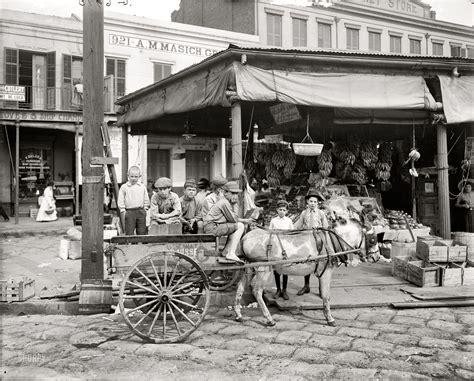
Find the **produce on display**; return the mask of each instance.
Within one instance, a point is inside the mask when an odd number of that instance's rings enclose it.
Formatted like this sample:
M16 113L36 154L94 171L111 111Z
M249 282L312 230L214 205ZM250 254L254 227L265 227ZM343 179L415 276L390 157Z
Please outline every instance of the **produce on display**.
M331 173L333 168L332 157L332 150L327 148L328 147L324 147L321 153L318 157L317 159L319 171L320 175L321 173L322 178L328 178Z
M402 211L392 210L385 210L385 218L388 220L390 228L395 230L412 228L412 229L425 227L419 223L410 215Z

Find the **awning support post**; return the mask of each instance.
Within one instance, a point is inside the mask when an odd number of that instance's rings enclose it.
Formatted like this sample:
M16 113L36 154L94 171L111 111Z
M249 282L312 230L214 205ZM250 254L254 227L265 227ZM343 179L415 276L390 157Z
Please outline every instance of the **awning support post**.
M20 120L16 120L15 123L16 136L15 149L15 225L18 225L19 221L19 183L20 179L19 172L19 165L20 159L19 161L20 141Z
M232 161L231 174L232 178L238 179L241 174L243 169L242 160L242 146L241 117L241 105L239 101L235 101L231 106L232 126Z
M450 214L449 195L448 165L447 142L447 133L446 126L441 123L437 123L437 158L438 180L438 194L440 234L444 239L451 239L451 234Z

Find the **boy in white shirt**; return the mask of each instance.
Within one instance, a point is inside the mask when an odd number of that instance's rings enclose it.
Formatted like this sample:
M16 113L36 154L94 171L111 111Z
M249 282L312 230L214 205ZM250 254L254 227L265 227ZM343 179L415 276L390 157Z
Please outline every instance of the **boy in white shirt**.
M285 200L281 200L277 202L277 211L278 215L273 218L270 223L269 228L271 230L293 230L294 228L292 220L288 217L286 215L288 211L288 204ZM289 297L286 290L288 281L288 275L282 275L283 281L281 289L280 282L280 274L274 270L275 283L277 287L277 292L273 295L275 299L281 297L285 300L289 300Z

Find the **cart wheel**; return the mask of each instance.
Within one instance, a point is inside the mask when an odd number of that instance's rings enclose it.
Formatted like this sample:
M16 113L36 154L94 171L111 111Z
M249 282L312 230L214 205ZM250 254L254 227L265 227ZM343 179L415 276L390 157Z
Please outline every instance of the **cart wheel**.
M119 304L122 315L130 329L138 336L147 341L155 343L173 343L182 341L195 331L204 318L209 306L210 298L209 284L205 273L196 262L187 256L176 252L156 252L145 256L133 265L125 275L121 285L119 297ZM137 307L131 309L125 308L124 303L131 298Z
M206 271L206 275L208 276L211 291L222 291L228 289L239 281L243 273L242 269L238 270L218 270Z

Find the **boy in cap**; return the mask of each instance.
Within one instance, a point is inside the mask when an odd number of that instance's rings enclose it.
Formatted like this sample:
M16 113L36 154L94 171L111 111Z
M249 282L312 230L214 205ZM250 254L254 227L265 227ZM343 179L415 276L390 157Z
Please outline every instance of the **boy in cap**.
M178 195L171 191L172 183L170 179L162 176L161 178L157 179L155 183L156 192L151 199L150 216L151 220L150 229L150 234L157 234L157 225L164 224L170 224L179 223L179 217L181 214L181 204Z
M232 181L226 183L222 188L224 192L224 197L220 199L212 206L207 214L204 218L204 232L208 234L212 234L216 236L229 236L223 251L227 260L243 263L238 257L236 253L238 244L244 232L244 223L251 223L251 219L242 219L235 213L232 205L237 203L238 199L238 195L241 191L237 182Z
M299 218L294 224L295 228L304 230L322 228L329 228L329 224L325 213L318 208L318 203L325 201L324 196L318 191L310 190L305 198L307 206L305 210L301 214ZM297 292L299 296L310 292L310 274L304 276L304 287ZM330 242L329 237L326 232L326 242ZM327 248L328 252L331 248Z
M288 211L288 203L284 200L279 200L277 203L277 215L270 221L269 230L293 230L294 228L292 220L288 217L286 215ZM282 275L283 285L281 289L280 282L280 274L274 270L275 283L277 287L277 291L274 295L275 299L281 296L284 300L289 300L289 297L286 290L288 281L288 275Z
M223 197L224 192L222 188L227 182L227 179L224 178L220 176L213 178L210 185L211 189L211 193L207 196L206 197L207 204L209 209L220 199Z
M197 187L195 179L187 179L184 185L184 193L182 197L180 197L181 208L182 212L180 217L180 221L183 226L183 233L189 233L194 234L198 233L198 230L202 230L203 221L203 201L197 200L196 193Z
M135 166L129 167L128 176L128 181L120 187L117 203L120 213L124 215L125 224L124 229L126 235L132 235L134 234L143 235L147 234L146 229L146 211L151 206L146 187L137 181L141 175L140 167Z

